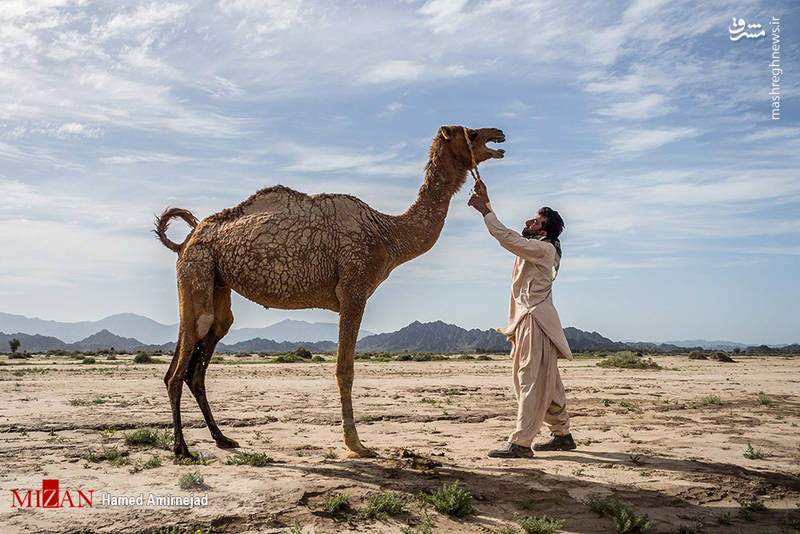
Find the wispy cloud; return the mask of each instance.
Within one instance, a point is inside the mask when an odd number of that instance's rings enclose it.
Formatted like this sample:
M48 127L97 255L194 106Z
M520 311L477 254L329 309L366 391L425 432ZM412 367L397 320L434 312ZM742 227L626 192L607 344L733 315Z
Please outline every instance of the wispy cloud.
M700 133L697 129L688 127L630 130L621 131L610 140L610 148L616 152L625 153L638 152L655 149L668 143L674 142L679 140L696 136Z
M662 116L667 114L674 110L676 107L668 105L669 99L663 95L657 94L649 94L635 100L620 102L603 109L598 110L599 114L608 116L619 119L628 119L639 120Z

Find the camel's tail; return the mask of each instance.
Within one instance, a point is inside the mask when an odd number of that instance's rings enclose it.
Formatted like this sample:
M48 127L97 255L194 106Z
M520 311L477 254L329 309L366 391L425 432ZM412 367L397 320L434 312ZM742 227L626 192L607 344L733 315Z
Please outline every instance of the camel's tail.
M154 231L164 246L177 253L180 254L182 248L185 241L181 243L176 243L172 241L167 237L166 233L170 220L177 217L183 219L192 229L196 227L198 223L197 219L190 211L179 208L171 208L167 207L161 215L156 217L155 222L155 227Z

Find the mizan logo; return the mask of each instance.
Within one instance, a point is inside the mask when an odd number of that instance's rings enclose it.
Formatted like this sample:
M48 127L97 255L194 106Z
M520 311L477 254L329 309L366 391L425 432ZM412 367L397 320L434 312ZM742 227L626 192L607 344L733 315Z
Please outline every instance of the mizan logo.
M42 479L42 489L30 490L11 490L11 508L16 508L20 507L29 508L65 508L63 507L75 508L92 507L93 490L84 491L80 490L73 490L72 494L69 490L64 490L62 495L59 490L59 479ZM25 491L21 495L20 491Z

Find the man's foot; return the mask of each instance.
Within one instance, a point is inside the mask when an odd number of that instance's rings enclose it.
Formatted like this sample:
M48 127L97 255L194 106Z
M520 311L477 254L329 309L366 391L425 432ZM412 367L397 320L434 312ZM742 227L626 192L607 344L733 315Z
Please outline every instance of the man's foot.
M503 448L497 450L493 450L488 453L488 457L499 458L529 458L533 457L533 453L530 447L521 446L507 441Z
M555 450L563 451L575 449L577 447L570 433L564 436L557 436L551 433L551 438L548 442L534 444L533 449L537 451L557 451Z

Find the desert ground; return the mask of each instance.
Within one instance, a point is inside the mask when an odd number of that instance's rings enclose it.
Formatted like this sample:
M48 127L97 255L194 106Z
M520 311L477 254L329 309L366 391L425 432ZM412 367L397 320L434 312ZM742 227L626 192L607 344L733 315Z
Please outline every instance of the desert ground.
M196 465L174 465L171 453L155 444L130 445L125 436L145 427L162 433L171 428L171 414L164 384L165 363L134 364L132 354L109 361L99 354L93 363L50 354L21 360L0 356L0 523L2 532L360 532L524 532L517 521L545 515L564 522L559 532L590 533L618 532L613 521L591 510L587 501L611 497L640 514L647 514L651 532L797 532L800 525L800 356L734 356L735 363L690 359L685 355L655 356L661 370L602 368L596 358L559 361L578 449L570 452L537 452L534 459L500 460L487 458L486 452L501 445L514 425L515 409L508 356L442 361L356 361L354 402L360 438L379 455L368 459L346 459L341 439L339 401L331 355L322 363L266 363L268 357L227 355L210 366L206 383L210 403L222 431L242 445L238 451L217 449L189 390L184 387L183 416L187 444L199 456ZM61 491L94 490L92 507L56 509L12 506L12 490L42 489L42 479L59 479ZM423 496L455 482L470 495L474 512L459 517L441 513ZM152 495L208 496L206 506L103 505L100 496ZM393 492L404 509L381 518L364 514L372 495ZM264 466L228 464L237 452L259 453ZM349 506L331 514L323 505L339 494L347 495ZM182 490L178 480L190 472L202 486Z

